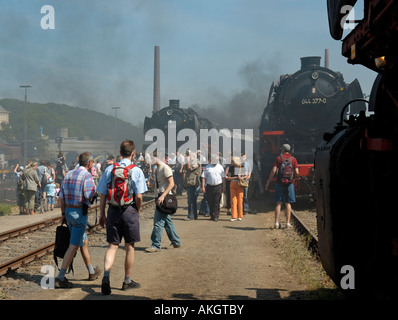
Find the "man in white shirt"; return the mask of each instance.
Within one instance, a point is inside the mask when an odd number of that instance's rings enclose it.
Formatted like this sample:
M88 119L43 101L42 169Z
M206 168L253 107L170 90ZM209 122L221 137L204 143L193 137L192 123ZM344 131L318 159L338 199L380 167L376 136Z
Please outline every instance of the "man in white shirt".
M212 159L212 163L208 164L204 169L201 176L202 178L202 192L206 193L206 195L210 210L210 220L217 221L219 217L220 211L220 205L221 195L225 190L225 174L224 169L221 164L218 163L219 159L218 155L214 155L210 158Z

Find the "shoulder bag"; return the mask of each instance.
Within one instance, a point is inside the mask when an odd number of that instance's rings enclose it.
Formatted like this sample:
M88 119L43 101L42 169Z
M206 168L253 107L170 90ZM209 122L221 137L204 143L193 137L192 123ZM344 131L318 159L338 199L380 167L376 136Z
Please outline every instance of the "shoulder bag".
M174 214L177 210L178 204L176 196L173 194L167 194L164 199L163 203L159 206L157 203L157 199L158 199L160 195L156 198L156 209L160 212L164 214ZM156 176L156 180L157 188L159 189L158 179L157 178L157 173Z
M58 263L58 258L59 258L63 259L65 254L69 247L70 241L70 231L67 225L65 220L56 228L55 247L54 245L53 257L56 264L59 270ZM68 273L71 271L73 272L73 259L70 265Z
M249 185L249 180L247 179L238 179L238 185L242 187L248 187ZM239 175L241 175L241 169L240 167L240 171Z

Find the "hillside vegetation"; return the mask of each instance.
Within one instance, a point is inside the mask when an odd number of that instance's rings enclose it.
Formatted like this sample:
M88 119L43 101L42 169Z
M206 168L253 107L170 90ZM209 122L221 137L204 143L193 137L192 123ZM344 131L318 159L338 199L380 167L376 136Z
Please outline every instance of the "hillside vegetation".
M36 139L40 138L41 132L41 126L43 134L49 136L50 139L55 139L57 128L68 128L68 136L94 140L114 140L115 117L95 111L83 108L70 106L64 104L48 103L44 104L27 102L28 135L29 139ZM13 99L0 99L0 105L6 110L10 112L10 126L4 126L2 132L0 133L1 137L9 141L18 140L22 140L24 132L24 110L25 102ZM142 146L143 140L143 134L142 129L120 119L117 119L117 140L122 140L128 138L134 140L137 146Z

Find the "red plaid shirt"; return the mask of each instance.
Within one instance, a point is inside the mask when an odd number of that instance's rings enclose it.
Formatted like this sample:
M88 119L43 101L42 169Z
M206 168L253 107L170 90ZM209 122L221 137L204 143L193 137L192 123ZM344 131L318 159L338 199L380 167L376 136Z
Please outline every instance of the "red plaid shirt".
M64 199L66 205L77 206L81 205L84 203L90 206L89 199L92 198L96 190L94 181L91 175L85 167L80 167L77 168L68 172L63 179L59 195L59 199L60 198Z

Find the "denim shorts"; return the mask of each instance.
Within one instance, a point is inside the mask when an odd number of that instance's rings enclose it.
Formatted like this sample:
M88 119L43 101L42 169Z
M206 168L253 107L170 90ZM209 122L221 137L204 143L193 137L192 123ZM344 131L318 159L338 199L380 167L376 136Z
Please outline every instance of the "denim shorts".
M82 215L82 209L74 208L65 208L65 216L69 228L71 233L70 244L75 245L81 247L83 246L84 242L87 238L86 230L87 226L88 215Z
M282 202L289 203L294 203L295 201L295 194L294 185L293 183L288 185L283 185L279 183L275 183L275 189L274 198L275 202L279 202L284 203Z
M55 203L55 199L54 198L56 197L52 196L47 196L49 206L50 205L54 205Z

